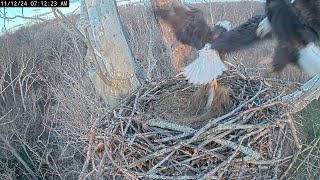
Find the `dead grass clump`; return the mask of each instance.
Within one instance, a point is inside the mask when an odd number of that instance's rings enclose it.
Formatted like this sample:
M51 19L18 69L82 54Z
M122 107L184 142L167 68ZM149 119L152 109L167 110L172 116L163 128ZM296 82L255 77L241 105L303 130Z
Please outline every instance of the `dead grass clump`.
M91 123L91 114L97 114L103 106L99 98L95 93L89 79L86 75L87 66L83 60L85 48L80 40L69 35L57 22L52 20L44 23L31 25L0 37L0 162L0 179L73 179L78 176L84 156L82 152L85 143L80 138L87 133L87 128Z
M259 177L265 179L275 178L288 172L286 168L297 149L294 144L298 144L291 119L286 116L287 109L286 105L280 102L279 97L286 84L276 83L269 83L258 77L247 77L232 69L218 80L219 84L230 88L230 111L225 114L219 116L213 112L200 113L192 105L197 87L192 86L183 81L173 79L150 84L138 90L124 100L122 105L116 108L111 112L106 113L103 120L96 120L91 130L91 136L86 160L82 170L81 177L87 177L95 175L111 178L140 178L163 179L223 179L227 177L234 179L238 177L246 179L254 177ZM289 121L290 126L286 126Z

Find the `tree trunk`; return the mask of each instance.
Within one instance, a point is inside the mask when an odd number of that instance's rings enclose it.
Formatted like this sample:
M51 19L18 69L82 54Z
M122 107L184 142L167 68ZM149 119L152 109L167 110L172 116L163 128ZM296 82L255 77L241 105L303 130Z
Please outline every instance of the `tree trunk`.
M108 106L112 108L119 104L122 98L128 94L131 91L137 88L140 84L134 72L134 57L133 57L123 32L122 25L118 14L116 5L114 0L106 0L102 1L98 0L82 0L82 12L81 17L85 24L86 25L82 25L86 35L90 39L88 43L89 45L87 53L86 60L94 66L89 71L89 76L97 91L102 97Z
M160 18L158 18L158 20L164 40L166 44L169 51L170 56L173 67L178 71L182 71L183 69L187 64L187 62L190 56L192 51L192 47L185 45L181 44L175 37L173 30L169 24ZM181 0L152 0L152 5L155 11L155 12L159 9L163 9L172 8L172 3L173 1L181 3Z

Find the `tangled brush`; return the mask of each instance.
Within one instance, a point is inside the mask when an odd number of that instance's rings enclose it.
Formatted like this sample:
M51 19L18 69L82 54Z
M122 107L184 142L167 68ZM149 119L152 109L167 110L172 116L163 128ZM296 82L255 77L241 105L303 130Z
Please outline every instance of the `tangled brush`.
M91 129L89 145L87 152L87 157L80 176L83 178L93 176L103 177L109 179L195 179L240 179L258 178L267 179L283 177L288 173L300 146L292 120L288 114L288 106L279 100L282 95L294 87L283 82L268 80L258 77L247 77L234 69L227 72L217 81L228 89L229 97L223 99L228 101L228 111L225 112L225 108L218 108L214 110L205 112L194 105L197 92L199 88L175 79L152 83L134 92L124 100L122 105L116 108L111 112L107 112L100 118L96 120ZM212 104L219 106L219 99Z

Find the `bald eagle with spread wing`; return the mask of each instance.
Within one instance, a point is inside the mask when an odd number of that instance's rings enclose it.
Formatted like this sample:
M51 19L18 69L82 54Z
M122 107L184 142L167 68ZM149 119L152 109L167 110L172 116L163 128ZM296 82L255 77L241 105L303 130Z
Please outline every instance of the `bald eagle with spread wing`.
M258 15L251 18L246 22L241 25L230 30L230 22L226 21L221 21L210 27L205 19L202 10L173 1L171 7L164 9L160 9L156 12L171 25L176 37L181 43L189 45L196 48L199 54L199 57L186 67L182 73L189 83L200 85L206 85L208 99L206 105L207 108L209 108L218 89L216 78L221 75L227 68L221 59L224 59L225 52L237 49L261 39L255 32L258 27L260 22L267 16L263 15ZM217 45L217 48L212 48L213 44Z
M272 64L272 71L280 71L285 68L288 64L293 63L303 70L307 74L311 76L320 74L320 49L315 42L319 40L320 28L320 0L266 0L266 15L258 15L251 18L242 24L228 31L228 28L218 25L210 27L205 20L202 11L196 8L177 3L173 3L171 9L160 11L161 17L170 23L178 40L182 43L195 47L199 50L199 57L186 67L182 73L190 83L197 84L216 84L216 78L223 73L226 68L221 60L221 54L247 47L271 34L276 37L278 45L275 49Z

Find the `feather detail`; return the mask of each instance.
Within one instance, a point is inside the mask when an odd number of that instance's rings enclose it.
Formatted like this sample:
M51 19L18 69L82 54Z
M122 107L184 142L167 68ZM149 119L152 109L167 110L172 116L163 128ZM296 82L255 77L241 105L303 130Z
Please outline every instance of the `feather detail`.
M214 25L222 27L227 31L229 31L231 28L231 22L226 20L221 20L223 21L219 21Z
M200 85L209 83L213 80L217 79L218 76L222 75L223 71L227 70L227 68L220 58L219 53L219 52L215 50L210 48L210 44L206 44L204 48L200 50L199 51L199 57L196 59L190 64L185 68L183 73L189 83Z
M312 42L305 47L300 50L299 51L299 55L298 64L300 68L310 76L314 76L320 74L320 48L317 46Z
M270 33L272 29L269 19L267 17L265 18L260 22L256 31L256 35L261 38L265 37L266 35Z

